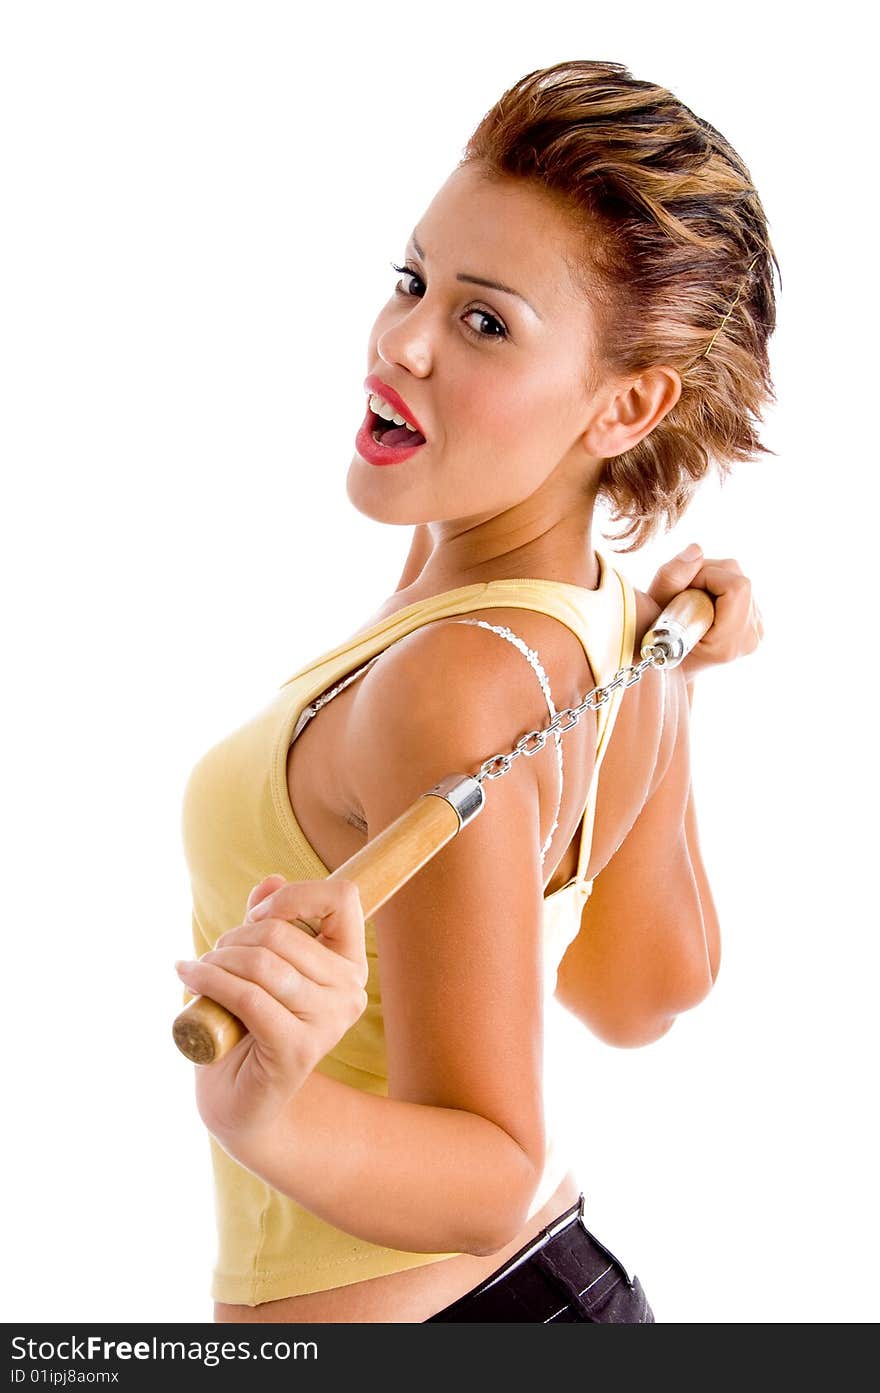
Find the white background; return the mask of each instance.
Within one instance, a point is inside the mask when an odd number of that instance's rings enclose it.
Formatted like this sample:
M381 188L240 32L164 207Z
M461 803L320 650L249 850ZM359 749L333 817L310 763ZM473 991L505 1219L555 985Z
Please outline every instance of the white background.
M675 533L620 563L642 589L659 564L693 538L713 557L735 557L753 581L767 630L757 655L701 677L694 707L694 782L703 851L723 927L723 963L714 993L651 1048L614 1050L570 1024L582 1064L567 1086L592 1229L641 1277L659 1322L875 1321L876 1315L875 1003L877 995L873 615L877 498L873 126L865 8L841 3L817 25L783 7L569 3L354 7L152 0L148 3L6 3L0 24L3 543L5 681L3 685L5 1110L3 1311L6 1321L209 1321L214 1225L207 1141L192 1104L192 1071L170 1039L181 991L172 960L190 955L189 888L179 832L181 790L200 753L259 709L293 671L365 622L398 582L410 529L385 527L355 512L343 487L363 406L367 337L410 233L483 113L519 75L565 58L611 59L670 89L733 141L761 193L784 278L771 354L779 402L762 429L773 455L740 466L723 488L709 481Z

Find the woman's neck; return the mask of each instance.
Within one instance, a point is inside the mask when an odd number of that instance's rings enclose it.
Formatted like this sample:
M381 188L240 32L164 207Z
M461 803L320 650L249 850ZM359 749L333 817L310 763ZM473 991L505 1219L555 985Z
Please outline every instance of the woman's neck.
M415 525L410 550L401 576L396 589L397 593L406 589L414 583L425 568L433 550L433 543L427 522Z
M465 569L441 564L427 522L415 525L410 549L394 594L411 591L414 596L441 592L458 586L499 577L522 576L564 581L588 589L597 589L600 579L599 568L588 529L586 538L580 536L566 548L555 545L536 549L533 543L486 559L477 566Z

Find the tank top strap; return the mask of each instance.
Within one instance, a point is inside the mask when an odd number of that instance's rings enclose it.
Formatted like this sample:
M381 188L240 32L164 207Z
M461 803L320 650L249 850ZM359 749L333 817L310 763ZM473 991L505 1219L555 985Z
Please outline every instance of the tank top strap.
M600 769L616 722L626 687L621 685L599 711L606 713L598 731L595 765L592 774L584 812L582 817L576 880L589 893L592 888L592 881L587 881L586 877L591 853ZM636 626L636 600L634 588L623 574L616 572L621 590L621 609L616 658L613 646L606 652L612 671L605 670L605 675L596 674L600 686L610 681L619 669L633 663Z

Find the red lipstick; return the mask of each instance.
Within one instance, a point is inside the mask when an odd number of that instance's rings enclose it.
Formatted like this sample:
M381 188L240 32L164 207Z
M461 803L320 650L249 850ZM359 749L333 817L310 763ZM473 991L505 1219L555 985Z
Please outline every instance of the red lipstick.
M424 436L427 442L427 432L418 420L402 397L392 388L386 384L374 374L369 374L364 382L364 390L381 396L400 414Z
M373 438L373 432L379 422L385 421L372 411L368 403L365 417L358 431L355 444L358 454L368 463L380 466L404 462L426 445L426 438L411 445L404 443L388 447ZM371 373L364 381L365 390L379 395L424 436L425 432L408 406L394 390Z

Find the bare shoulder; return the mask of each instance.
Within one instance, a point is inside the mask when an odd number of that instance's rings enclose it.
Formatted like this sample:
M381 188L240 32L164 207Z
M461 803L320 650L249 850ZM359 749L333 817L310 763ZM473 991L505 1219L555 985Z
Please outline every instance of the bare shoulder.
M547 724L548 708L536 677L529 673L524 654L478 624L455 622L464 618L505 626L514 610L490 608L426 623L393 645L362 677L346 727L346 743L353 787L375 764L375 752L415 770L431 784L452 771L475 772L488 756L511 747L523 731ZM515 632L559 673L564 663L556 651L548 659L549 617L524 611ZM536 773L545 763L543 750L533 757L518 759L503 781L537 789ZM557 651L560 647L559 635L553 634ZM534 621L546 620L544 627Z
M636 657L643 637L656 620L661 611L661 606L647 593L633 586L636 603Z
M566 689L572 679L580 681L585 668L590 672L583 646L577 634L556 616L541 610L517 606L490 606L435 620L415 630L389 650L388 656L405 654L421 659L429 653L444 651L445 656L455 656L457 650L474 660L482 677L490 678L492 674L506 671L508 675L523 673L522 655L516 656L515 646L490 634L486 637L486 625L507 630L515 638L521 639L541 663L559 696L558 705L568 693Z
M488 756L509 750L527 731L545 728L551 718L545 691L549 691L556 711L575 704L596 684L579 635L551 614L522 607L497 606L471 610L425 624L392 646L363 677L348 728L352 743L360 748L394 711L397 723L404 721L410 738L437 753L438 778L456 769L474 773ZM566 794L575 804L585 793L595 751L596 718L591 713L565 734ZM517 760L501 784L508 781L517 767L536 777L545 831L551 826L560 797L560 777L552 739L534 754ZM486 629L483 624L502 628L525 646L526 654L518 645ZM543 686L528 658L538 663L547 685Z

